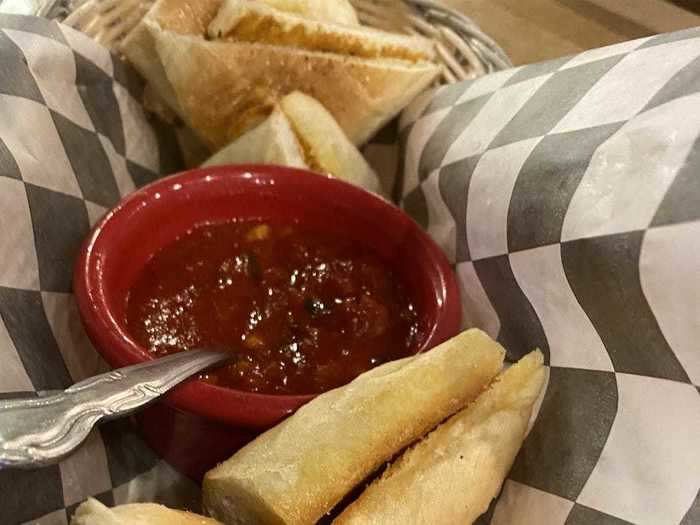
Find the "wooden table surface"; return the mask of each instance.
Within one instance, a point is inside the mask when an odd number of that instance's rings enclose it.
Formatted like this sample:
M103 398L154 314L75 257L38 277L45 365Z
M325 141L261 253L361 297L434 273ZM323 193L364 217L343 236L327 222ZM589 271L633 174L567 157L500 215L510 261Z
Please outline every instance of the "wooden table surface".
M504 48L516 65L535 62L567 55L589 49L653 34L700 26L700 0L470 0L442 0L443 2L459 9L473 19Z

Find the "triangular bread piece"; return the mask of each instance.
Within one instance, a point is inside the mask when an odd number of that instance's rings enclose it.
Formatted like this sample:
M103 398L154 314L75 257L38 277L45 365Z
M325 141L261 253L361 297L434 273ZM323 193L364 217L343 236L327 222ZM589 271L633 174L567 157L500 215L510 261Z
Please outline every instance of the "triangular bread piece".
M412 62L432 59L435 55L433 43L426 38L386 32L363 26L351 26L325 21L313 20L297 14L281 11L260 0L224 0L218 13L209 26L208 33L210 38L293 47L310 51L319 51L370 59L381 58L393 58Z
M298 139L305 151L308 164L311 169L330 174L340 179L375 193L383 193L377 176L359 151L348 139L331 114L316 100L300 92L293 92L280 100L280 107L290 121Z
M299 92L294 92L284 97L266 120L225 147L205 162L203 166L252 163L273 164L309 169L321 173L328 174L372 192L382 194L382 189L377 176L359 151L348 139L328 111L316 100Z
M315 98L330 112L354 144L362 144L431 83L439 71L438 65L427 62L414 64L395 60L368 60L331 53L310 52L293 48L260 44L207 41L200 38L180 35L154 28L155 46L184 118L213 150L217 150L263 120L277 100L296 89Z
M299 49L294 47L244 42L208 41L204 39L207 29L219 12L222 0L158 0L143 20L125 39L121 50L180 117L195 130L210 149L216 151L264 120L279 99L292 91L299 90L317 99L331 113L354 145L363 143L433 81L439 73L441 67L429 61L414 62L388 58L366 59L345 54ZM407 48L411 48L412 37L398 37L405 40ZM278 16L299 17L274 9ZM266 0L267 4L283 3L287 0ZM396 36L388 33L378 33L390 40ZM378 32L363 28L361 31Z

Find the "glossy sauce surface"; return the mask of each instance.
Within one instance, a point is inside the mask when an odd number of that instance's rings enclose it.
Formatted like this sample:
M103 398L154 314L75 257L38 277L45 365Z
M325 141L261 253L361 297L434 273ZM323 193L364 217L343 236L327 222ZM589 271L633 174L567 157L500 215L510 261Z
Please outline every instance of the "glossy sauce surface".
M371 250L356 242L291 224L272 224L250 221L241 221L195 228L165 248L151 259L131 288L127 301L127 327L138 343L159 356L195 347L220 346L240 355L238 362L204 375L206 381L231 388L269 394L308 394L319 393L347 383L359 374L384 362L408 355L417 332L416 313L398 276Z

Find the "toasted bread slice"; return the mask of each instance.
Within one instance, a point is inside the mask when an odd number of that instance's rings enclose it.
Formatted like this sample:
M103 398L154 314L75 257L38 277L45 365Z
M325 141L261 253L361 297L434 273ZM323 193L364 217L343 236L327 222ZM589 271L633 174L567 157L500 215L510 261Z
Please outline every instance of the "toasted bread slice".
M109 508L95 499L90 498L78 507L71 521L71 525L221 525L218 521L192 513L170 509L162 505L144 503L123 505Z
M299 168L308 168L301 145L298 140L287 117L280 109L276 108L265 121L218 152L206 161L202 166L210 166L226 164L237 164L254 163L282 165Z
M327 52L365 58L394 58L413 62L433 59L435 55L433 44L430 40L420 37L385 32L362 26L352 26L311 19L299 14L282 11L258 0L223 0L222 6L208 28L208 33L211 38L294 47L311 51Z
M211 151L216 151L262 122L281 98L294 91L301 91L315 98L331 113L350 140L356 145L363 143L393 117L436 78L441 67L428 60L402 60L390 57L366 58L352 55L342 36L344 30L360 31L359 41L368 49L389 49L399 40L406 52L427 53L424 40L345 25L303 19L299 15L268 7L275 1L255 2L256 8L273 12L275 20L293 20L292 27L302 27L308 23L320 28L331 27L325 34L342 53L305 49L305 43L317 48L314 31L299 39L298 47L263 43L219 40L207 41L204 37L215 18L226 21L220 0L159 0L125 40L121 50L182 120L195 130ZM274 26L261 27L256 40L274 39Z
M203 166L250 163L275 164L308 169L328 174L376 193L381 193L381 186L378 178L362 155L347 138L330 113L316 100L299 92L294 92L284 97L265 121L218 152L207 161Z
M170 0L158 0L144 17L124 39L120 47L121 51L142 76L147 80L151 87L180 117L184 118L173 89L168 80L163 65L160 61L156 50L151 28L159 28L164 27L173 32L183 35L205 35L208 26L216 15L221 4L221 0L202 0L192 1Z
M351 505L334 521L334 525L359 525L380 523L386 525L453 523L469 525L487 509L491 501L497 494L523 442L534 404L541 392L545 379L542 353L536 351L526 356L499 376L485 393L481 394L473 404L451 418L401 457Z
M214 152L264 120L279 99L294 91L300 91L318 100L334 117L354 145L363 143L431 83L439 69L433 63L410 64L404 61L383 60L367 60L330 53L310 52L292 48L250 43L207 42L200 38L184 36L155 28L156 49L169 81L176 95L183 119L196 130Z
M318 101L300 92L293 92L280 100L280 107L290 121L298 139L305 151L308 165L312 169L326 173L375 193L382 193L379 179L360 152L348 139L334 118Z
M385 364L363 374L347 385L320 395L277 426L263 434L228 460L206 474L203 485L204 505L210 514L228 524L265 525L298 525L314 523L337 504L352 488L404 447L423 435L445 418L471 401L486 387L501 368L504 350L480 330L469 330L426 353Z

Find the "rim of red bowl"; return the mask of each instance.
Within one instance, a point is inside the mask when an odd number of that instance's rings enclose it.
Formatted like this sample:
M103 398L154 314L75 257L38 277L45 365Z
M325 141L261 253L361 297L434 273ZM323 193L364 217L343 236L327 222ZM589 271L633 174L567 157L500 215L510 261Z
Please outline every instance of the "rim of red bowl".
M455 275L444 253L418 224L393 203L355 186L337 179L304 170L279 166L246 164L193 169L165 177L147 185L124 198L95 225L83 244L76 262L74 273L74 290L80 315L87 334L100 354L115 368L139 363L155 359L147 350L136 343L112 314L104 294L99 266L99 255L109 248L109 236L104 232L121 218L136 213L143 202L158 193L165 196L174 183L186 185L208 177L241 177L271 180L291 176L287 181L301 185L308 184L326 185L329 192L342 192L345 198L366 207L379 206L390 207L400 223L415 230L418 240L429 255L438 274L444 298L440 314L415 353L425 351L454 335L458 331L461 318L461 306ZM195 380L187 380L163 397L170 406L225 424L253 429L263 429L272 426L304 404L318 395L280 395L245 392Z

